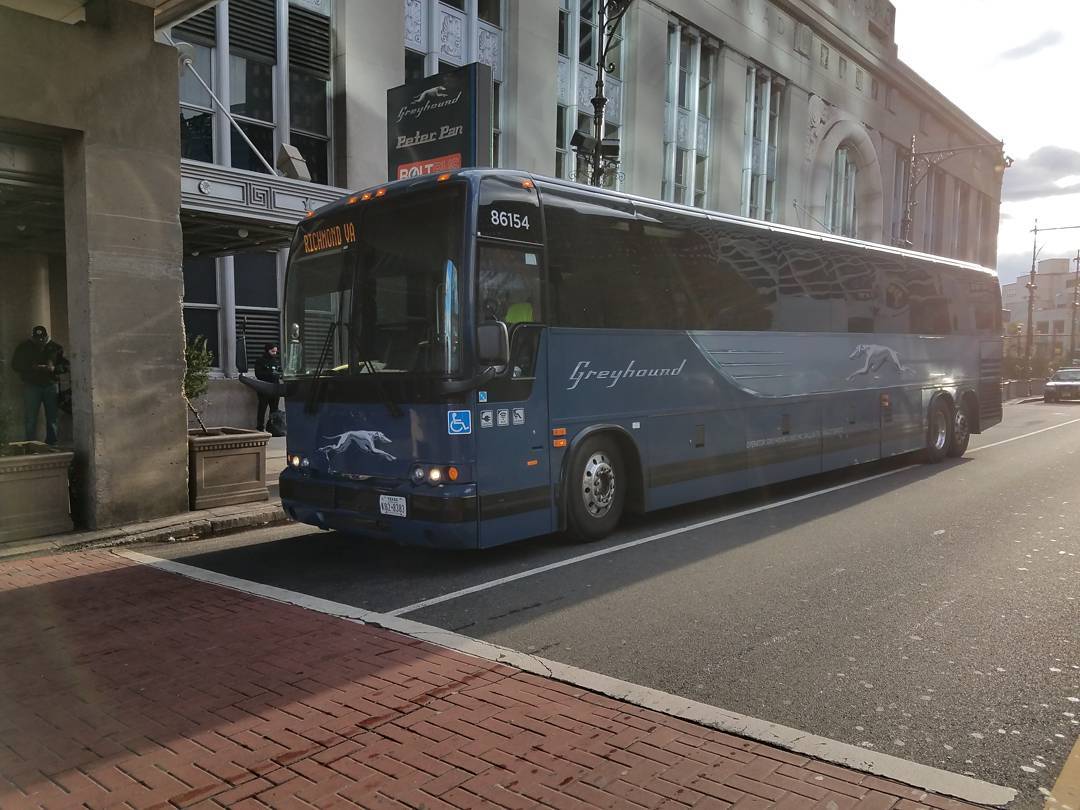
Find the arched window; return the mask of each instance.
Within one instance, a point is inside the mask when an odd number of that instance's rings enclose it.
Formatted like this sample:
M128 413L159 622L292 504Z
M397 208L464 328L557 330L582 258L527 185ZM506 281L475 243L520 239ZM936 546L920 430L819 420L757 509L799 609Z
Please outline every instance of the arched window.
M825 223L829 231L834 234L853 237L857 234L856 179L857 174L856 151L848 145L841 145L835 153L832 166L831 178L826 193L825 207L826 215Z

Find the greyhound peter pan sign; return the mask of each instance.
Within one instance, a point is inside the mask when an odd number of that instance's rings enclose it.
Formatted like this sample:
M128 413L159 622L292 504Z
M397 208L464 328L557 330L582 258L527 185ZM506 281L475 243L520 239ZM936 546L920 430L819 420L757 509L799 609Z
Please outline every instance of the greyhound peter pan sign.
M388 179L392 181L470 166L491 166L492 136L492 76L490 66L474 63L390 89L387 94Z

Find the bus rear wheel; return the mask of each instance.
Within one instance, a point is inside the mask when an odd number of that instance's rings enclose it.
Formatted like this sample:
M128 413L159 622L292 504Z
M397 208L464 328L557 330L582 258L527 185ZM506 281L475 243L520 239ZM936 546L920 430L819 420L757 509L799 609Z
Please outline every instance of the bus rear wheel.
M949 457L962 457L967 449L970 441L973 418L971 404L966 400L962 400L956 408L954 413L952 434L947 453Z
M575 454L569 470L566 490L568 526L571 534L578 540L589 541L603 538L613 531L621 518L625 502L628 479L622 456L615 442L602 436L585 439Z
M929 411L926 444L924 455L926 461L930 463L939 463L945 459L953 442L954 417L952 407L944 397L938 396L931 403Z

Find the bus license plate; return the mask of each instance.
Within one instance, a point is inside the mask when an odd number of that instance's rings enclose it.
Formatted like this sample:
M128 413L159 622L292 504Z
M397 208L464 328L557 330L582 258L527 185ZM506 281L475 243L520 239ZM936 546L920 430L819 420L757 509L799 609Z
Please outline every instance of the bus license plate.
M382 515L394 516L403 518L407 516L406 498L401 496L380 495L379 500L379 510Z

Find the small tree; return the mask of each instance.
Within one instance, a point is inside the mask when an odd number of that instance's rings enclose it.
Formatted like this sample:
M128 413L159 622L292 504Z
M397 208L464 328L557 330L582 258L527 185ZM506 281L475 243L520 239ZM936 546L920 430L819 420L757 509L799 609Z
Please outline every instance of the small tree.
M213 359L212 352L206 347L206 338L202 336L197 336L186 345L185 352L186 367L183 382L183 392L187 405L195 417L204 435L209 433L202 419L201 415L192 402L204 395L208 389L209 371L212 365Z

